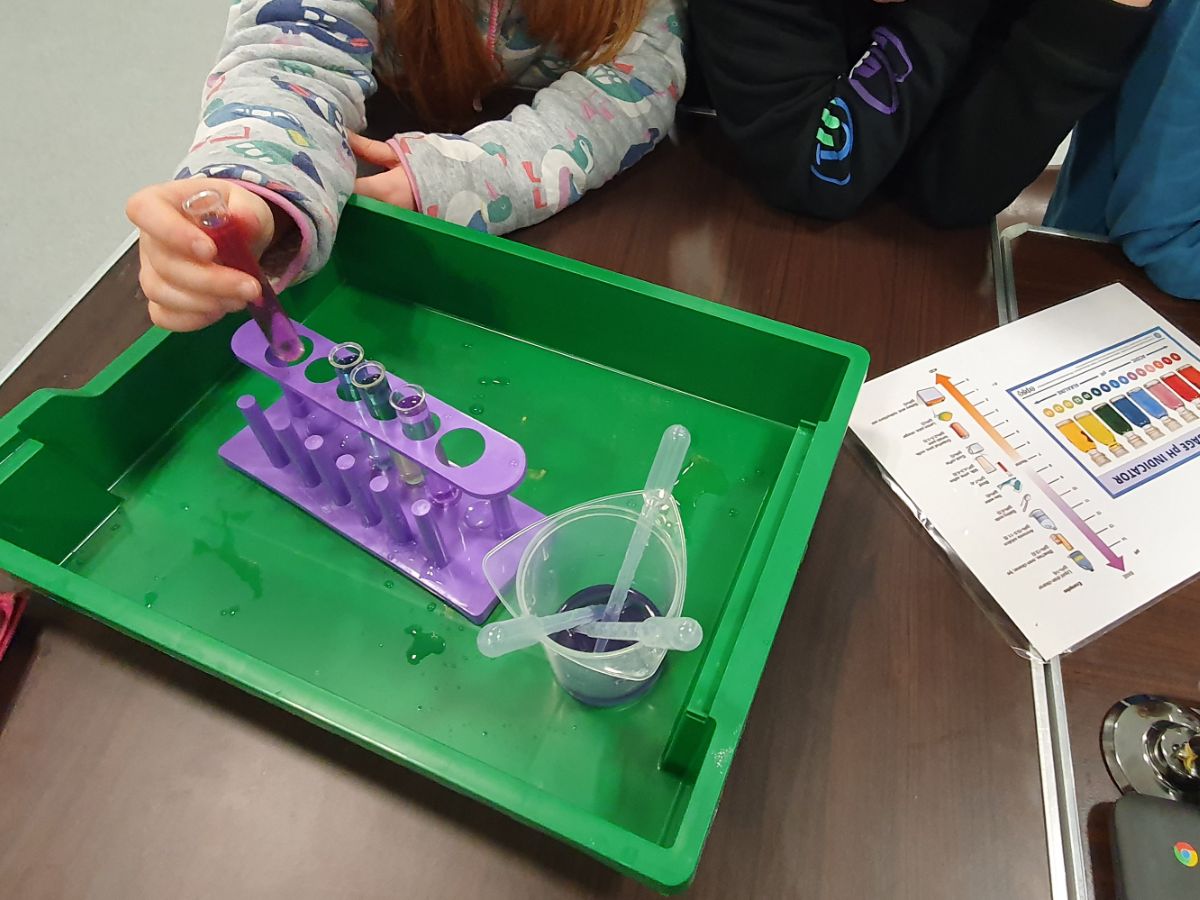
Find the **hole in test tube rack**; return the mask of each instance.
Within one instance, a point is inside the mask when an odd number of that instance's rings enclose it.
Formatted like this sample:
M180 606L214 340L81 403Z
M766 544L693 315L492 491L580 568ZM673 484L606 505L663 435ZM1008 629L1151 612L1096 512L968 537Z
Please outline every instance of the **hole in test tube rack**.
M437 448L439 457L443 458L450 464L460 468L465 468L479 461L485 453L486 444L483 435L474 429L460 428L449 432L440 438Z
M264 352L264 357L266 362L273 367L278 368L287 368L296 366L305 362L312 353L313 345L312 341L308 337L301 336L300 339L302 348L301 353L295 361L288 361L280 360L272 351L269 345Z
M324 384L333 380L338 374L327 358L319 358L313 360L305 369L305 376L308 381L315 384Z

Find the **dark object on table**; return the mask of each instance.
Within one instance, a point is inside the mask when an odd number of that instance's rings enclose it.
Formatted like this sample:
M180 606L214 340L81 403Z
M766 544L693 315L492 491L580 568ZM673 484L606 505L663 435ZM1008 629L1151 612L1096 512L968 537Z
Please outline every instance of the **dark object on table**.
M1133 792L1149 796L1194 802L1200 801L1200 715L1196 710L1164 698L1135 694L1110 708L1102 726L1101 743L1106 764L1114 782L1123 793Z
M1117 897L1121 900L1192 900L1200 896L1200 829L1200 808L1181 802L1128 793L1116 802L1113 821L1115 870Z

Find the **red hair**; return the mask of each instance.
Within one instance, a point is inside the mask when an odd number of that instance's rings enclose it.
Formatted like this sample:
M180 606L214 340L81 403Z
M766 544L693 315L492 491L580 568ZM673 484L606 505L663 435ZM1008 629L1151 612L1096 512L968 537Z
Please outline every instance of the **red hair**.
M412 100L417 112L432 123L462 122L471 116L474 102L502 84L503 73L480 33L470 4L461 0L394 0L391 13L384 24L384 36L399 54L404 72L402 82L393 86ZM530 35L545 44L552 44L557 52L577 69L610 62L629 40L644 15L646 0L521 0Z

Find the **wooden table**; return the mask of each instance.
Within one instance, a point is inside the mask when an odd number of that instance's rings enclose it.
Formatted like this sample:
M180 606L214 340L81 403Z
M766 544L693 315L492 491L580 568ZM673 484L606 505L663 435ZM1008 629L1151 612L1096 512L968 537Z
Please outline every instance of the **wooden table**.
M6 814L0 848L0 885L12 897L118 898L153 897L640 897L650 892L570 848L46 600L35 599L0 672L0 794ZM690 897L757 897L1038 900L1050 894L1029 667L1002 641L926 535L865 464L846 452L838 465L764 676ZM835 227L770 211L728 174L738 167L710 121L684 123L680 146L665 146L595 196L516 238L549 250L862 344L871 350L876 375L996 325L987 230L936 233L887 205ZM131 250L0 390L0 413L38 386L80 386L146 327Z
M1162 695L1196 704L1200 699L1200 626L1196 625L1195 609L1200 600L1200 582L1193 582L1117 628L1059 661L1061 695L1049 699L1062 705L1060 751L1068 770L1062 797L1064 804L1073 804L1078 818L1080 843L1074 849L1086 889L1089 885L1096 900L1113 900L1110 835L1112 804L1120 795L1107 773L1100 747L1100 725L1109 708L1122 698L1141 693ZM1122 282L1195 341L1200 339L1200 303L1175 299L1156 289L1140 270L1128 262L1117 246L1046 230L1017 228L1005 234L1007 292L1012 315L1026 315L1114 282Z

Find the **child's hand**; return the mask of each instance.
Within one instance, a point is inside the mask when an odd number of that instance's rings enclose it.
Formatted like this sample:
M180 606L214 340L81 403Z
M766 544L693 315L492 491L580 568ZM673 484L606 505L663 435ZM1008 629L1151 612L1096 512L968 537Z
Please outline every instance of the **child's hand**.
M351 149L360 160L388 170L382 173L355 179L355 193L410 210L415 209L415 204L412 187L405 169L400 165L395 152L387 143L370 139L356 134L349 134Z
M227 179L185 179L144 187L127 201L126 215L139 230L140 286L149 302L150 319L158 326L176 331L192 331L208 326L229 312L241 309L260 296L260 286L253 277L215 262L216 248L212 240L181 211L183 202L201 190L213 190L221 194L250 241L256 257L269 245L274 235L274 221L270 204L258 195Z

